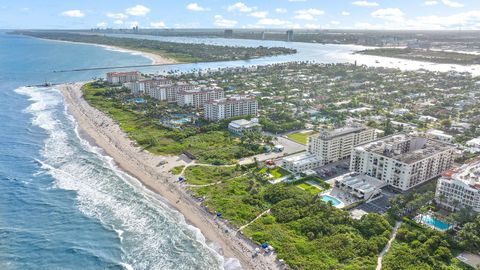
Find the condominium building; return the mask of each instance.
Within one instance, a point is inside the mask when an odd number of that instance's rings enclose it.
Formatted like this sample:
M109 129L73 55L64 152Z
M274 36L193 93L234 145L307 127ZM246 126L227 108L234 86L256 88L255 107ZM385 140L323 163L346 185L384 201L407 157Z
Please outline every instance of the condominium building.
M344 159L349 158L352 150L354 146L372 141L376 138L376 133L374 129L368 128L362 125L358 125L354 124L340 128L329 130L323 130L317 135L311 136L308 138L307 149L308 152L316 155L321 159L321 166Z
M236 95L227 98L223 98L214 100L206 103L204 107L204 118L205 118L211 121L217 121L234 117L251 115L253 116L257 115L258 107L258 103L254 96L246 96Z
M157 99L161 101L173 102L177 102L177 99L180 92L185 91L194 90L195 86L185 83L178 83L174 84L171 84L159 85L152 87L150 87L145 90L145 94L153 98Z
M445 171L439 179L437 183L435 198L435 201L442 206L454 211L466 207L472 208L475 212L480 212L480 159L478 159L470 164L466 164L459 168L451 170Z
M107 73L107 82L111 83L112 84L120 84L124 83L137 81L141 79L142 77L140 72L138 71L131 71L129 72L111 72Z
M443 142L427 138L420 137L402 133L396 135L390 136L364 144L356 146L352 152L350 164L350 170L368 175L383 181L387 184L401 191L406 191L431 179L440 176L442 172L448 169L452 166L454 157L454 149L453 145Z
M159 87L171 86L172 85L172 81L167 79L163 77L155 77L157 78L141 80L130 82L124 83L124 86L130 90L131 90L131 93L137 95L142 94L146 94L147 92Z
M296 157L287 157L282 160L282 167L294 173L299 173L326 165L349 157L354 146L360 144L372 141L376 138L376 134L375 130L361 125L351 125L340 128L329 130L322 130L319 134L310 136L307 143L307 153Z
M177 95L176 100L177 105L182 106L189 106L197 108L203 108L206 103L215 100L222 99L224 96L224 91L218 87L213 88L197 88L186 90L179 91Z
M308 153L304 153L302 154L290 156L283 158L280 164L280 166L284 169L294 173L301 173L317 168L321 166L321 161L319 157L314 154Z

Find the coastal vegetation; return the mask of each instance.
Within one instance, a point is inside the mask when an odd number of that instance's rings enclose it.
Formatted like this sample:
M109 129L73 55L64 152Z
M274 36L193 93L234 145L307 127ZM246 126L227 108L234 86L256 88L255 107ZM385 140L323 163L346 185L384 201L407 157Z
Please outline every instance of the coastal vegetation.
M471 269L469 266L465 265L453 257L451 249L455 247L456 243L449 235L423 227L407 219L398 230L396 239L393 244L391 249L384 258L383 265L383 269L389 270L425 269L425 270L442 269L454 270L467 269Z
M435 63L446 64L472 65L476 65L480 64L480 55L464 53L452 52L436 50L413 49L405 48L378 48L374 49L369 49L357 52L357 53L361 54L377 56L398 58L419 61L431 62Z
M266 243L273 246L279 258L284 259L292 269L374 269L377 255L386 243L392 227L389 221L385 217L375 214L369 214L361 220L354 220L350 218L348 212L335 208L324 202L317 196L309 190L298 188L297 184L282 184L272 185L260 174L256 173L259 168L242 166L229 168L221 167L228 175L218 184L207 186L189 187L195 196L202 199L202 204L213 213L221 213L222 217L237 228L247 224L261 214L271 210L242 230L243 234L259 244ZM196 179L201 178L205 179L200 183L211 182L208 175L201 173L195 175ZM239 176L230 179L232 168L236 169Z
M173 59L179 62L197 62L220 61L243 60L262 57L296 53L296 50L282 47L239 47L202 44L196 44L169 42L155 40L128 38L84 33L62 32L57 31L53 32L37 31L15 31L14 34L20 34L33 37L47 39L74 42L88 43L112 46L128 49L142 51L156 54Z
M254 136L250 139L241 140L228 132L226 128L228 121L217 123L205 123L200 120L195 124L184 126L180 129L168 127L160 124L159 117L169 112L172 106L149 98L145 103L139 104L129 101L133 98L127 89L119 88L113 88L102 82L94 82L85 85L82 89L85 98L91 105L104 112L114 119L128 136L143 148L154 154L176 155L186 153L202 162L213 164L221 164L234 163L237 159L265 152L265 147L259 144L270 138ZM172 108L178 112L179 108Z

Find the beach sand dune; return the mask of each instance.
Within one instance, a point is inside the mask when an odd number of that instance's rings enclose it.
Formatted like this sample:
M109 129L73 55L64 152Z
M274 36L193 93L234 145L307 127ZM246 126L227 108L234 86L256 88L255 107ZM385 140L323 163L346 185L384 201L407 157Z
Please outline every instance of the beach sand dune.
M112 119L102 112L92 107L82 96L81 86L85 83L76 83L74 84L64 84L57 87L62 93L68 110L75 118L79 126L81 134L101 148L114 159L119 167L142 182L145 186L158 194L168 203L184 215L188 223L200 229L203 235L217 247L221 250L226 261L229 257L238 259L244 269L280 269L274 255L262 255L252 258L256 246L252 242L241 235L236 234L236 230L221 220L216 219L202 207L200 203L187 193L185 189L177 183L176 178L167 171L172 163L183 162L178 156L167 157L155 156L135 146L135 145ZM162 160L166 160L170 166L158 166Z

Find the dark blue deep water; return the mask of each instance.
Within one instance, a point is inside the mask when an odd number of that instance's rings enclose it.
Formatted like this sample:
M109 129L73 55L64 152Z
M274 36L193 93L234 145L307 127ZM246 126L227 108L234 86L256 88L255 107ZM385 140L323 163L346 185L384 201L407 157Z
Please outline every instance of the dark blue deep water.
M98 76L103 76L103 72L53 73L53 70L101 66L107 66L150 63L148 59L138 56L110 50L96 46L49 41L9 35L0 32L0 269L217 269L223 267L223 259L207 245L198 230L186 224L182 216L164 204L130 177L117 169L109 157L103 156L100 151L78 136L75 122L65 109L62 96L54 87L24 87L46 81L55 82L67 82L85 80Z

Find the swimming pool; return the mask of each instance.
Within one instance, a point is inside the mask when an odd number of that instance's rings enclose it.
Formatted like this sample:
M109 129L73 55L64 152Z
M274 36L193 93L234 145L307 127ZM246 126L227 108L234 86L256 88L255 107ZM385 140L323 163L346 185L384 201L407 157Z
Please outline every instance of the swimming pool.
M421 222L425 224L433 227L438 230L443 231L445 231L449 229L450 225L430 215L422 215L420 219Z
M184 124L189 122L192 120L189 118L181 118L183 119L172 120L171 122L174 124Z
M332 206L336 207L342 204L342 202L336 198L329 195L322 195L322 198L321 196L322 201L326 202L328 202L326 203L331 202Z

